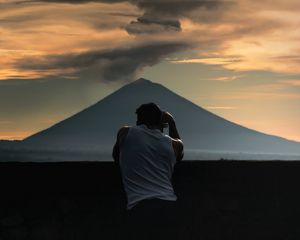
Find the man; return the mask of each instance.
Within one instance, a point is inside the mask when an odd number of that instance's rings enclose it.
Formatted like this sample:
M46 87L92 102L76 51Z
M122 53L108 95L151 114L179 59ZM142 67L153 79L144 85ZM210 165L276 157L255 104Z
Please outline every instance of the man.
M174 215L176 211L176 203L177 197L174 192L171 181L172 176L175 163L181 161L183 157L183 143L178 133L174 119L170 113L162 111L159 106L153 103L142 104L136 111L137 117L136 126L130 127L126 126L121 128L118 132L117 139L113 149L113 157L115 161L120 167L123 183L127 197L127 207L133 229L136 233L137 238L143 239L142 234L146 234L149 238L156 237L150 235L163 226L163 228L172 231L175 226L176 216ZM169 126L169 135L163 134L163 128ZM169 236L165 230L164 233Z

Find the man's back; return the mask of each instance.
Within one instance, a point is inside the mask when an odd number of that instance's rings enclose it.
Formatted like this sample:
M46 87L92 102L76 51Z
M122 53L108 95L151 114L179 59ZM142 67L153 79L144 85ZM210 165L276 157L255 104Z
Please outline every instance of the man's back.
M147 103L141 105L136 111L137 117L136 126L132 127L125 126L119 129L115 145L114 144L112 155L116 163L120 168L125 189L128 201L127 208L131 210L128 211L126 225L125 237L129 239L156 239L159 237L166 239L173 239L176 234L175 229L179 226L178 209L179 209L178 202L171 183L171 179L175 163L181 161L183 157L183 143L178 133L173 116L168 112L163 112L157 104L153 103ZM167 126L169 130L169 136L162 133Z
M164 134L158 129L149 129L145 124L140 125L129 128L127 135L120 146L120 165L124 187L126 192L128 201L127 208L130 209L142 200L156 198L166 200L175 201L176 197L171 182L172 175L174 166L176 162L176 158L172 144L172 139L168 136Z

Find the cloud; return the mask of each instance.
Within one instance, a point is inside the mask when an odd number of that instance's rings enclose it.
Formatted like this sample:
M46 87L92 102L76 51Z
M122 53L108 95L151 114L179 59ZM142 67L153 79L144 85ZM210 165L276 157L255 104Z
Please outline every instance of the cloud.
M168 36L168 32L181 32L181 26L179 18L197 7L205 7L210 8L215 5L217 1L146 1L142 0L134 1L111 1L101 0L97 1L65 0L60 1L50 0L42 0L40 1L18 1L18 7L8 9L0 20L5 24L5 32L6 49L19 47L18 54L6 54L10 62L5 64L5 69L0 68L0 72L5 79L20 78L34 78L52 76L65 76L69 77L75 74L85 77L114 81L118 79L132 79L146 66L151 66L159 62L164 57L192 47L189 39L184 39L177 35ZM24 49L33 49L37 56L31 56ZM81 13L79 18L77 12Z
M234 110L238 108L231 106L208 106L204 108L207 108L205 109L214 110Z
M30 40L29 31L37 31L30 35L37 39L48 42L42 46L49 48L44 52L51 59L51 55L59 53L65 54L74 52L93 51L97 49L113 48L120 49L127 45L133 46L142 42L159 41L166 38L172 42L177 39L189 45L191 39L198 44L197 49L186 57L182 56L172 63L197 63L209 65L218 65L226 69L237 71L251 71L260 70L284 73L299 73L300 63L296 57L285 57L294 54L299 55L298 41L300 37L297 27L300 22L299 14L294 10L300 7L298 1L288 0L285 5L278 0L273 1L245 0L237 1L213 0L110 0L33 0L23 4L35 9L31 12L35 18L26 18L28 11L19 17L30 23L35 29L26 29L25 24L20 25L19 21L14 21L13 14L2 17L3 24L19 31L27 31L25 40L29 44L24 48L29 49L40 45ZM61 38L61 44L52 52L52 46L57 46ZM9 42L8 34L3 33L4 39ZM70 35L76 31L81 33L77 36ZM47 33L41 34L42 25ZM13 71L6 72L4 76L11 75ZM51 38L51 32L59 37ZM33 78L33 73L28 75ZM77 12L81 12L79 18ZM16 26L21 25L21 29ZM177 53L175 49L173 53Z
M215 9L225 2L224 1L204 0L155 0L151 1L145 0L138 0L136 1L132 0L131 3L136 5L140 9L144 11L144 15L137 19L137 21L132 21L127 27L128 32L132 34L149 33L159 32L166 31L181 31L180 18L185 17L191 17L191 12L201 8L208 10Z
M148 17L142 16L144 17L140 17L135 21L130 22L125 28L129 34L152 34L161 32L166 31L180 31L181 29L181 25L178 19L164 19L160 18L160 19Z
M298 80L286 80L278 81L281 83L285 85L291 86L294 87L300 87L300 80L296 79Z
M166 31L181 31L180 18L184 17L188 18L192 16L190 13L198 9L204 9L205 11L214 10L228 3L228 1L220 0L150 0L152 1L146 0L31 0L25 1L27 0L23 1L28 3L33 2L45 2L77 4L89 3L94 2L110 4L123 3L129 3L135 6L144 13L134 21L129 22L124 28L128 31L129 34L151 34Z
M32 57L31 59L21 60L15 63L16 64L15 68L26 70L42 72L43 71L54 71L61 72L65 71L68 73L72 72L77 74L96 78L105 81L116 81L121 80L130 81L135 79L137 73L145 67L154 65L170 54L188 49L190 45L184 42L152 42L150 43L144 43L134 46L102 50L95 50L77 54L71 54L51 55L43 57Z
M230 64L235 62L239 62L242 60L239 58L230 57L226 58L207 58L191 59L173 60L169 61L176 64L184 64L199 63L211 65L223 65Z
M225 76L221 77L213 78L210 80L224 82L228 82L240 79L242 77L240 76Z
M21 140L28 136L31 132L27 131L15 132L2 132L1 130L0 135L0 140L4 140L2 139L9 140Z
M182 16L191 11L195 10L196 8L200 8L213 9L218 7L222 4L227 3L230 1L218 0L150 0L92 0L28 0L24 0L23 3L37 2L60 3L80 4L85 3L97 2L111 4L126 2L130 3L136 6L140 9L145 11L145 14L161 14L171 16Z
M181 22L183 18L189 18L195 10L208 11L215 11L226 2L219 0L128 0L29 0L23 1L17 1L18 7L11 7L0 20L5 24L6 30L5 40L8 47L20 45L20 53L14 56L10 55L11 62L9 66L5 64L5 69L0 71L6 79L18 77L23 78L28 78L54 76L65 76L69 77L76 73L80 76L114 81L118 79L131 79L146 66L151 66L157 63L166 56L194 47L188 35L179 36L182 30ZM37 56L24 55L23 49L35 49Z
M182 32L187 36L193 37L193 40L198 42L197 54L188 57L178 61L173 61L173 63L196 63L214 65L219 65L228 70L241 71L253 71L260 70L281 73L300 73L299 48L299 42L300 34L297 28L300 22L300 17L292 11L282 10L271 4L262 8L254 8L253 3L245 4L244 0L235 5L227 11L222 12L222 16L220 16L213 21L195 21L194 18L181 20ZM201 18L205 16L205 13L202 14L198 13ZM233 61L229 60L233 57L237 59ZM271 11L268 8L275 9ZM286 4L290 4L288 0Z
M13 124L13 122L9 120L1 120L0 123L0 125L6 125Z

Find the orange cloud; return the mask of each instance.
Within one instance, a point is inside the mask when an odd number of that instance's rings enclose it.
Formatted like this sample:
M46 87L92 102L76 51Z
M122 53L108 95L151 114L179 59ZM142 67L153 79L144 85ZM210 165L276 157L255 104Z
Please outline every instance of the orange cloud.
M300 87L300 80L283 80L285 81L280 81L281 84L293 86L298 87Z
M32 134L32 132L25 131L21 131L19 132L0 132L0 140L21 140Z
M212 65L225 65L241 60L238 58L228 58L224 57L226 58L208 58L190 59L176 60L170 61L173 63L200 63Z
M28 70L18 68L15 63L22 61L26 62L33 58L39 58L43 59L49 55L58 54L69 54L79 53L95 49L99 50L109 48L119 47L131 41L134 38L126 33L122 28L128 21L131 17L118 15L111 15L110 13L115 12L115 6L119 11L136 12L136 9L129 4L124 3L115 5L98 3L80 4L29 3L23 4L15 4L1 3L1 16L0 23L1 45L0 53L1 57L0 62L0 79L5 80L13 78L36 78L48 76L61 75L72 73L72 69L44 71Z
M215 81L228 82L236 80L242 77L240 76L224 76L222 77L212 78L211 80Z
M236 109L236 107L230 106L209 106L205 107L206 109L213 110L232 110Z
M195 19L182 19L181 22L184 35L198 43L198 54L201 58L194 58L178 59L172 63L198 63L212 65L220 65L227 69L237 71L248 71L263 70L281 73L300 73L300 63L299 59L300 51L299 45L300 33L299 29L300 19L300 5L298 1L289 0L282 3L282 1L257 1L242 0L237 2L229 9L213 20L207 21L195 21Z

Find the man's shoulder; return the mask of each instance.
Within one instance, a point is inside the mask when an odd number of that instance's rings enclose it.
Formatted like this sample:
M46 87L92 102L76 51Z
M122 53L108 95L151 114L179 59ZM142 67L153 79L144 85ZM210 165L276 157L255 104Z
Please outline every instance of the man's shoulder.
M125 131L129 131L127 130L133 126L124 125L126 126L122 126L119 130L119 132Z
M128 132L131 127L132 126L126 126L128 125L121 127L118 132L117 136L119 141L122 142L123 142L124 138L127 136Z
M176 139L172 138L171 137L173 146L180 148L183 148L183 144L184 145L182 140L180 139Z
M172 145L175 151L176 150L182 151L184 146L184 145L182 140L177 138L173 138L166 134L165 133L165 137L169 138L172 142Z
M131 127L132 126L128 126L126 125L122 127L121 127L118 132L118 136L121 135L127 134L127 133Z
M177 138L173 138L166 134L165 135L165 136L171 139L172 143L174 143L176 145L183 145L183 141L181 139Z

